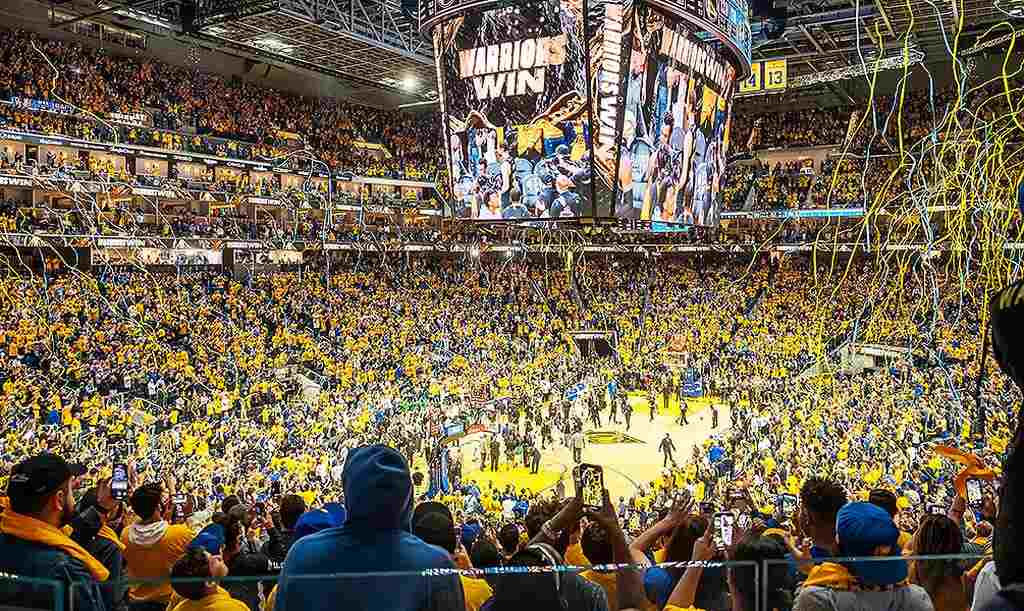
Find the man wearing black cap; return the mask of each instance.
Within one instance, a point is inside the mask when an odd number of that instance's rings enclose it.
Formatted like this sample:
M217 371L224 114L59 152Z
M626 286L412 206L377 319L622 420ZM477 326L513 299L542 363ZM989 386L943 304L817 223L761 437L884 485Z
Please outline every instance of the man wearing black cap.
M78 501L77 512L81 514L93 508L101 519L101 526L96 536L84 548L109 570L110 578L100 586L104 604L107 609L115 609L118 602L123 600L127 591L127 585L121 580L124 564L123 545L120 541L117 534L109 525L112 519L116 521L124 509L123 504L112 499L109 505L104 506L100 501L100 487L92 487Z
M418 505L414 511L412 521L413 534L425 542L443 549L449 553L459 569L474 569L456 534L454 519L448 507L439 502L425 502ZM463 588L466 611L476 611L492 596L493 591L486 581L460 574L459 578Z
M115 503L110 495L109 485L105 484L98 491L97 504L76 515L72 479L85 473L84 467L69 464L59 456L44 453L21 462L12 469L7 489L11 507L0 516L0 573L62 582L65 595L74 597L74 607L80 611L105 610L100 584L108 579L109 571L85 549L101 529L101 519L96 510L106 512L113 509ZM5 579L0 581L0 604L22 607L53 608L56 604L54 587L21 582ZM70 538L60 529L72 525L74 535Z

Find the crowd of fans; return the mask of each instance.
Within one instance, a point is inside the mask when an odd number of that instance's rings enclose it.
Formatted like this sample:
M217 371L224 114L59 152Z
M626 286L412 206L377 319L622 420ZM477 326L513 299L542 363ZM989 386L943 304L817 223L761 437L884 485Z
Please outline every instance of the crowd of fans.
M572 608L616 608L619 592L638 595L627 607L753 608L753 592L736 572L646 568L642 587L599 566L610 562L803 557L808 544L814 557L868 555L885 541L847 539L882 530L916 553L987 552L995 518L992 502L967 512L952 483L959 467L931 452L936 441L957 447L995 468L1009 449L1018 392L1005 377L985 376L979 397L989 410L983 437L967 410L978 372L979 320L960 305L981 289L958 276L937 274L927 282L886 277L868 262L833 275L804 263L660 261L653 274L627 260L579 266L574 274L516 261L469 265L445 260L376 261L354 258L326 273L262 275L240 283L215 274L155 275L98 268L90 276L55 266L47 279L10 276L3 280L0 385L7 417L2 449L10 507L0 520L1 571L62 576L79 583L75 608L188 609L217 600L227 608L292 608L341 599L411 609L426 597L442 608L495 608L523 601L529 579L466 576L422 589L378 580L287 581L291 575L538 564L525 540L551 542L558 554L542 563L595 565L591 571L558 577ZM680 381L663 367L664 351L681 347L709 393L730 408L709 439L650 483L581 521L579 500L564 501L565 481L552 489L497 489L461 476L479 463L518 464L546 445L572 445L595 410L625 415L680 391ZM971 563L962 565L892 564L881 576L854 565L819 564L798 591L796 574L771 574L770 596L796 595L796 609L832 608L823 599L840 595L834 571L899 598L906 609L929 608L947 594L969 602ZM489 422L496 435L452 464L450 488L423 504L440 429L451 418ZM853 333L863 342L913 350L877 371L833 374L820 358ZM580 359L564 332L573 328L604 328L618 333L618 359ZM58 527L70 521L81 555L64 539L49 556L15 553L42 541L23 529L42 521ZM708 513L729 510L749 518L732 547L711 541ZM120 580L226 576L266 577L253 583L153 585ZM110 497L110 461L129 464L131 487L125 504ZM0 581L0 596L47 605L41 590ZM582 382L604 391L567 404L564 391ZM800 497L797 515L776 509L780 496ZM932 286L940 287L935 309L923 314L907 304L932 302ZM380 540L367 533L407 529L413 533ZM950 518L927 515L935 504Z
M50 134L59 134L107 142L116 141L237 158L278 161L303 144L334 169L366 175L433 180L444 194L448 189L436 114L387 112L335 100L311 99L257 87L238 78L227 78L136 57L121 57L73 43L43 39L27 32L2 30L0 36L4 51L0 61L0 100L20 99L67 103L84 112L42 112L14 104L0 106L0 124ZM923 143L943 141L943 133L963 130L963 124L1013 120L1015 115L1001 80L961 94L953 90L909 92L902 96L876 96L870 108L843 106L764 113L736 111L730 140L760 149L830 146L858 155L892 155L909 150L923 159ZM872 200L880 185L847 160L837 164L830 160L812 173L760 169L751 177L749 167L734 165L727 174L723 195L725 209L740 209L752 183L759 196L758 208L848 207ZM110 112L148 113L153 127L135 127L107 121ZM385 154L365 143L384 145ZM949 117L960 117L955 125ZM1019 81L1009 80L1012 89Z
M56 256L44 259L44 274L26 275L27 263L7 258L0 281L0 516L0 604L43 609L66 603L81 611L275 611L336 606L396 609L709 610L998 610L1023 608L1014 544L1018 387L1010 348L997 342L995 353L1008 376L986 369L982 341L986 280L916 258L898 270L863 259L828 268L808 259L750 255L582 259L571 265L516 257L390 257L380 253L311 258L295 272L227 274L179 269L173 275L98 263L86 273ZM103 119L111 112L149 112L152 130L4 104L0 121L20 129L253 159L277 158L298 138L334 168L372 175L437 178L440 164L436 116L399 114L274 92L244 82L6 30L0 33L0 97L68 103ZM628 434L635 411L664 420L674 394L684 428L692 386L697 379L711 414L710 436L677 461L670 433L661 444L663 472L625 495L585 507L568 470L553 487L478 484L471 471L539 463L541 452L554 446L587 463L586 431L606 427ZM44 210L14 200L0 202L0 231L349 240L485 243L475 228L324 226L321 217L247 219L233 213L161 215L159 210ZM865 121L847 108L737 116L735 140L772 148L847 143L860 151L893 152L935 133L936 108L962 102L949 93L932 98L912 93L902 103L906 123ZM744 207L753 188L758 208L867 206L897 166L893 158L830 157L814 172L800 162L734 165L724 184L726 208ZM84 171L93 179L148 182L108 163L52 157L32 168L35 176ZM599 328L616 334L614 356L580 354L568 331ZM857 370L841 355L853 343L883 347L880 366ZM450 424L483 429L480 442L451 448L441 441ZM280 184L220 181L223 191L282 195ZM962 100L989 118L1007 112L981 93ZM804 241L825 231L810 224L793 224L777 239ZM68 588L65 601L52 585L12 579L11 575L49 579ZM592 244L628 240L608 231L586 234ZM766 572L704 561L761 563ZM963 473L981 490L968 504ZM366 142L383 144L392 156L370 155ZM720 525L727 515L736 521L729 541ZM884 556L887 562L827 559ZM1019 291L992 302L1013 303Z
M419 114L384 111L334 100L305 98L256 86L245 81L172 66L153 60L115 56L75 43L44 39L32 33L0 29L0 100L24 99L65 103L78 109L73 115L38 111L14 105L0 105L0 124L47 134L58 134L97 141L140 144L176 150L258 160L278 159L294 148L291 135L297 135L318 157L337 170L369 175L417 179L434 178L438 175L440 143L436 118L430 113ZM121 125L107 120L110 113L146 113L152 117L153 128ZM364 143L382 144L388 153L382 156Z

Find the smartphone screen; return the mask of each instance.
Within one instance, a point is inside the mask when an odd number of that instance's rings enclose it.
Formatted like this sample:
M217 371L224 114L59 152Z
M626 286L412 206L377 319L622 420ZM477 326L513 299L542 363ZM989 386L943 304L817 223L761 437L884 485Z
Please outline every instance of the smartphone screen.
M281 495L282 486L280 480L274 480L271 484L271 495L277 496Z
M778 498L778 506L783 516L788 517L792 515L796 509L798 500L796 496L791 494L781 494Z
M181 521L189 517L186 513L187 499L186 495L178 493L172 496L171 500L173 508L173 516L175 521Z
M111 489L111 496L117 500L124 500L128 495L128 485L129 487L127 466L123 463L115 463L112 468Z
M721 512L714 515L713 522L715 537L720 544L727 546L732 545L733 537L733 527L735 520L735 516L729 512Z
M577 490L581 497L585 508L594 511L600 511L603 506L603 491L604 487L603 478L603 470L601 466L583 463L585 464L580 464L576 472L577 477L576 484Z
M976 479L968 479L966 482L967 500L969 505L973 508L978 508L981 506L982 498L981 482Z
M707 502L701 502L699 506L700 508L701 514L710 515L714 513L714 504Z

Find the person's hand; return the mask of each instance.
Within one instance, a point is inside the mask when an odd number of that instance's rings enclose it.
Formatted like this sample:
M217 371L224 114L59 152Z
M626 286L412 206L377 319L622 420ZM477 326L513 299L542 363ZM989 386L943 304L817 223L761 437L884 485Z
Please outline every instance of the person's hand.
M138 474L135 462L134 460L127 462L127 472L129 487L130 490L135 490L138 486Z
M468 570L474 568L466 550L461 541L459 541L454 554L453 555L453 560L457 568L461 570Z
M962 513L966 511L967 505L966 498L959 494L954 496L951 506L951 510L958 513Z
M551 520L550 528L555 531L561 531L571 527L578 522L583 510L583 503L580 491L577 491L576 495L570 498L560 511Z
M119 503L112 495L110 478L104 478L99 483L97 487L97 502L100 507L101 508L109 512L116 508Z
M983 496L980 511L982 519L991 523L995 523L998 513L997 499L991 495L987 494Z
M714 541L714 529L713 522L709 522L705 533L699 538L694 541L691 557L691 561L700 562L707 561L713 558L717 552L717 548Z
M793 559L799 564L810 562L812 558L811 553L811 546L809 542L791 535L785 538L785 542Z
M803 538L804 533L803 533L801 520L802 518L802 509L799 504L794 511L791 521L791 531L794 537L798 539Z
M658 522L658 527L666 531L671 531L682 523L691 512L694 504L692 497L689 492L684 489L680 494L679 498L674 502L672 507L668 514Z

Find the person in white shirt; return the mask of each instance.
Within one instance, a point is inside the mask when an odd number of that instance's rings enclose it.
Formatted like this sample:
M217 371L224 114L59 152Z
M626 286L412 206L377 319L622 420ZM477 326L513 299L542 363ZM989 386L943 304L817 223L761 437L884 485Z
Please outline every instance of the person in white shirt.
M996 598L996 594L1002 589L996 570L994 561L989 560L978 574L975 583L971 611L979 611Z
M570 439L574 463L578 463L582 462L582 452L585 445L585 437L582 430L575 432Z
M512 520L515 518L514 509L516 502L511 499L505 499L502 503L502 514L504 519L508 520Z

